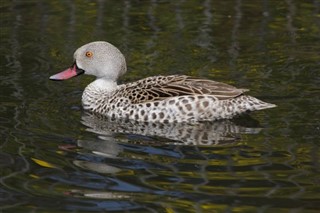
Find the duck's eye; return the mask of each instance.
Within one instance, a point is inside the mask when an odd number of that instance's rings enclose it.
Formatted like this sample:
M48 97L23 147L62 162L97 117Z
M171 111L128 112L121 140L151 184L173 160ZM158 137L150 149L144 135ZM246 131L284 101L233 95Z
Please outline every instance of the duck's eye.
M91 58L93 55L94 54L90 51L87 51L85 55L87 55L85 56Z

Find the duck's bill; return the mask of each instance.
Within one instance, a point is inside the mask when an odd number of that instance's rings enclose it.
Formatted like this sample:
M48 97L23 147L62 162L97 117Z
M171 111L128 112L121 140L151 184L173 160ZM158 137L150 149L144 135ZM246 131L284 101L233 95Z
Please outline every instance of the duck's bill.
M61 72L51 76L49 79L52 80L64 80L80 75L84 73L84 70L78 68L76 64L73 64L71 67Z

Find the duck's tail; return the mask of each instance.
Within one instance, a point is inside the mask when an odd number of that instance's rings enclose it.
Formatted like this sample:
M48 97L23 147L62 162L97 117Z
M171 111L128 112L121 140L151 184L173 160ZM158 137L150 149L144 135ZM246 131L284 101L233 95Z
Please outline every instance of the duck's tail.
M243 95L245 96L241 96L244 101L244 103L247 108L247 110L251 111L260 110L271 108L277 107L275 106L277 105L265 102L264 102L254 97L250 96Z
M275 106L277 105L273 104L264 102L254 97L245 95L241 95L233 99L225 100L221 101L222 103L221 102L223 109L221 116L221 118L232 118L232 117L246 112L260 110L277 107Z

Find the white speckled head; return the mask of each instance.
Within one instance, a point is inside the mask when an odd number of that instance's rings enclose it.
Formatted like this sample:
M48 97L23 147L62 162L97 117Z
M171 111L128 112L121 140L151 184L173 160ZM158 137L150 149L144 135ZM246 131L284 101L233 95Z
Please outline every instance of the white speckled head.
M116 47L109 43L104 41L95 41L97 42L92 42L82 46L75 51L74 55L74 59L76 64L78 68L84 70L85 74L92 75L96 76L97 78L101 78L110 80L115 81L122 75L126 72L126 63L125 58L121 52Z

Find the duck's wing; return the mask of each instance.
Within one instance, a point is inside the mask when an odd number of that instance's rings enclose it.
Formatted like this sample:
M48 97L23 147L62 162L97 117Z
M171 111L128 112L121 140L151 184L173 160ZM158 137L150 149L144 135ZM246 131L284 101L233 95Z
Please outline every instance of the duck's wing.
M245 89L239 89L233 86L223 83L210 80L203 79L199 79L192 77L184 75L171 75L169 76L158 76L150 77L131 83L120 86L121 89L117 91L117 96L120 96L128 98L134 103L142 103L151 101L162 100L169 97L173 97L189 95L214 95L217 99L222 100L233 98L238 96L249 90Z

